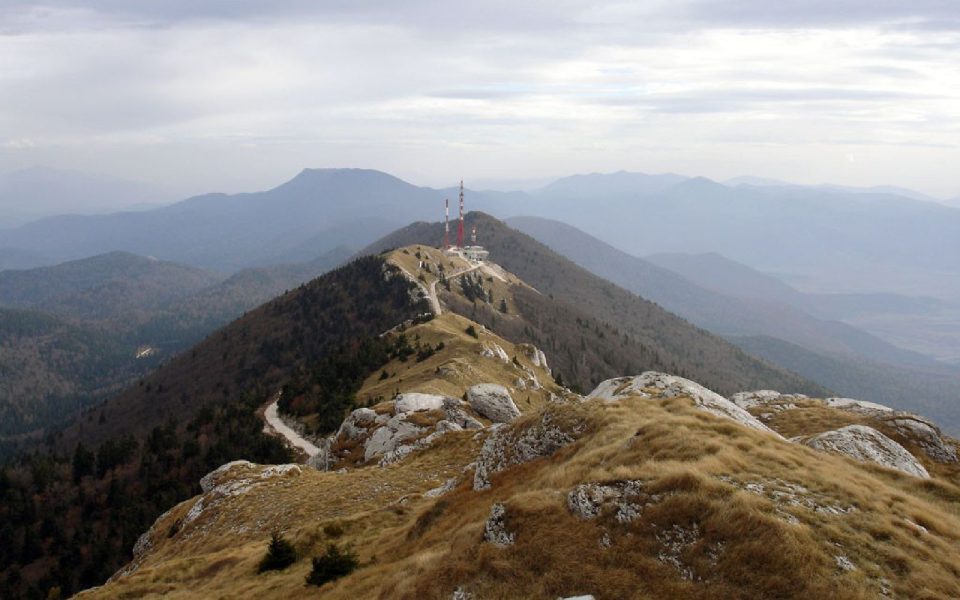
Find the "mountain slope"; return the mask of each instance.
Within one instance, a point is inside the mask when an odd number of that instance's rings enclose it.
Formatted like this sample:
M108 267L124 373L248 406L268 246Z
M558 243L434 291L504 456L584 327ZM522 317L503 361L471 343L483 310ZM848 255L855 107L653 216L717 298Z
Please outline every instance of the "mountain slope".
M490 259L517 276L536 291L520 288L517 293L528 333L531 328L537 329L542 339L533 341L543 348L564 377L582 389L590 389L601 380L653 363L665 369L684 373L725 392L756 387L779 387L785 389L820 389L795 375L757 360L739 351L720 339L693 326L656 305L588 272L531 238L482 213L468 213L466 221L467 228L477 227L482 243L490 252ZM387 236L365 250L371 252L414 244L435 245L442 239L442 224L418 223ZM522 341L523 326L514 327L505 319L490 319L497 314L488 306L486 322L473 312L472 306L461 306L462 314L479 320L512 341ZM608 345L587 368L577 368L584 358L578 349L589 334Z
M0 272L0 306L38 310L77 320L94 321L120 317L135 320L135 315L154 310L170 302L190 295L222 281L221 276L188 266L146 258L123 252L112 252L107 254L37 269Z
M21 434L37 430L57 421L87 405L117 391L132 377L155 365L155 361L148 359L138 362L134 358L135 349L117 338L96 329L72 324L51 316L32 311L0 309L0 442L5 443ZM0 448L0 459L8 453Z
M873 426L902 440L906 447L886 437L923 476L787 440L739 407L694 383L655 373L609 381L588 398L557 398L545 405L520 403L518 414L495 427L480 423L466 430L440 419L445 409L409 406L407 400L440 400L468 411L454 396L431 396L423 391L469 386L442 368L421 370L422 377L394 382L401 395L352 412L339 431L340 451L357 456L357 445L367 439L367 448L398 428L424 429L407 439L407 453L378 455L331 473L296 465L227 464L204 477L203 493L170 509L143 535L136 558L103 587L80 595L84 600L117 597L229 597L288 598L313 593L329 598L565 598L588 594L600 600L630 597L659 598L839 598L907 597L954 598L958 592L960 522L953 507L960 499L955 439L914 434L903 422L922 423L911 416L788 396L764 400L750 410L803 440L851 424L860 431ZM469 320L446 314L406 332L424 339L452 341L435 355L441 365L482 366L486 375L508 380L521 365L477 354L477 344L507 344L493 336L471 345L455 333ZM272 571L257 572L273 533L281 534L296 552L290 563ZM704 400L734 411L744 422L703 409ZM945 453L941 463L920 444L935 439ZM375 377L361 387L360 396L374 395ZM335 558L344 554L355 559L341 571Z
M783 302L790 292L802 300L803 295L772 279L717 255L706 255L699 262L695 283L639 258L624 253L569 225L544 219L525 217L507 220L511 225L531 235L584 268L629 290L660 304L669 310L719 335L770 335L824 353L911 365L932 365L933 361L923 355L896 347L870 334L845 323L817 319L795 307L794 302ZM722 278L729 274L721 294L713 291L713 278ZM732 294L739 281L747 282L742 295ZM749 295L752 288L762 288L755 296ZM757 285L749 286L750 280L758 280ZM712 269L719 262L724 268ZM671 265L677 261L664 261Z
M102 582L130 557L135 540L159 514L198 491L198 477L222 463L241 458L265 462L284 462L292 456L277 439L265 435L257 409L301 371L336 356L342 365L365 366L364 351L377 346L378 334L423 312L423 303L411 295L413 285L377 257L364 257L289 292L246 314L187 352L182 353L134 385L92 409L32 452L7 465L0 474L0 532L8 542L0 546L0 597L43 597L55 585L66 595Z

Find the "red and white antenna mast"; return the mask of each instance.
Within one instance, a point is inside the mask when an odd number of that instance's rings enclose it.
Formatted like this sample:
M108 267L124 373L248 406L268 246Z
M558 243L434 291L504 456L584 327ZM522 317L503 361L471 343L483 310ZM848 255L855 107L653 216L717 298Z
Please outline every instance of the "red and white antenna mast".
M461 179L460 185L459 202L460 200L459 209L459 219L457 237L457 246L462 248L464 244L464 199L463 182Z
M445 250L449 248L449 199L445 199L445 213L444 230L443 249Z

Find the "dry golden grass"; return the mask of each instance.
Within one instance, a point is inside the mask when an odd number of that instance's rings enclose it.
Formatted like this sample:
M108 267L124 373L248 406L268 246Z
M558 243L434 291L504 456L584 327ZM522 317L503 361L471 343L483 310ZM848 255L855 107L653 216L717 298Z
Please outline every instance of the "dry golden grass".
M340 473L322 473L304 468L301 474L267 479L240 495L220 500L203 497L208 506L194 522L181 524L197 499L182 503L154 524L154 545L137 570L83 596L91 598L286 598L320 594L326 598L448 598L461 585L477 599L552 598L589 593L598 598L831 598L960 598L960 475L958 467L925 463L935 478L925 480L813 450L696 410L688 398L551 404L549 392L561 393L544 371L533 366L513 345L483 330L479 340L463 333L470 321L451 313L406 330L409 338L445 348L425 361L390 362L386 381L372 375L360 391L364 399L391 398L396 391L415 391L460 396L470 384L493 381L512 388L520 370L511 362L480 356L481 348L495 343L535 372L546 388L538 392L512 389L523 416L509 427L525 429L549 410L555 424L580 431L578 440L552 455L494 473L490 490L473 491L470 464L476 460L485 434L468 431L447 434L432 445L387 468L371 466ZM618 522L613 507L605 507L597 519L581 520L567 508L568 493L581 483L641 482L640 516L629 522ZM787 436L808 435L856 422L884 428L867 417L802 400L795 409L775 413L767 422ZM362 565L351 575L317 590L304 586L312 556L322 553L329 542L353 549ZM256 573L272 530L279 530L295 543L302 559L282 572ZM517 536L515 544L501 549L483 541L484 524L495 501L506 504L506 528ZM423 494L453 478L457 487L437 499ZM413 417L425 424L439 417L426 411Z
M694 410L688 399L678 398L550 408L588 426L582 439L552 456L499 472L490 491L474 492L467 475L457 488L436 500L418 495L460 471L475 458L480 442L466 432L446 436L434 447L390 468L364 468L341 475L311 472L257 488L222 508L203 532L186 541L187 529L161 544L138 571L100 591L106 597L167 594L173 597L277 597L302 595L310 561L304 559L283 573L255 574L271 528L278 526L289 534L304 557L317 553L331 540L355 548L364 566L351 576L322 588L325 598L447 598L461 585L480 598L545 598L590 593L599 598L874 598L886 591L899 598L956 598L960 593L960 493L954 482L939 479L929 482L817 452ZM595 520L580 520L566 508L567 493L581 482L641 481L649 502L635 521L620 524L608 510ZM506 527L517 535L515 545L501 549L482 541L484 524L494 501L507 505ZM157 525L161 530L189 509L188 502ZM679 538L678 530L691 536L671 552L666 542ZM335 539L323 531L333 521L345 531ZM837 556L849 559L855 570L840 569ZM515 426L537 419L532 413ZM600 545L606 533L610 547Z
M391 360L383 369L390 375L387 379L380 379L382 370L372 374L364 383L357 395L358 401L363 404L375 404L392 399L398 392L417 392L446 395L459 399L470 386L479 383L497 383L507 387L521 412L532 410L546 403L551 393L560 394L564 392L544 369L534 366L527 357L512 344L469 320L453 313L445 313L428 322L411 327L403 332L411 343L417 341L434 347L443 342L444 348L420 363L413 356L402 362L398 359ZM531 370L541 385L541 389L519 389L516 379L528 376L523 368ZM498 358L481 356L481 351L499 344L511 361L506 363ZM472 323L475 327L480 339L471 337L464 331ZM514 357L521 367L513 362Z

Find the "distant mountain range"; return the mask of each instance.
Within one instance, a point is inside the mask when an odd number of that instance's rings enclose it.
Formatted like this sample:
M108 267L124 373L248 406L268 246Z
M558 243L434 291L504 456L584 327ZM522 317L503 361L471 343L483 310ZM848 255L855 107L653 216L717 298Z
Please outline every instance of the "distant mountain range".
M633 255L716 252L734 260L777 275L807 291L858 293L886 292L951 299L960 298L957 258L960 254L960 209L897 194L889 188L860 190L782 185L724 185L704 178L619 172L565 177L533 192L467 192L467 210L482 210L498 217L537 216L573 223L590 234ZM135 213L49 218L0 233L0 265L29 257L59 262L120 250L220 271L285 262L304 262L339 245L360 247L411 221L439 219L444 197L455 199L457 190L417 187L382 172L360 169L308 169L272 190L247 194L206 194L167 207Z
M134 211L150 209L174 201L176 197L175 193L156 185L75 171L37 166L21 170L0 174L0 228L16 226L45 217L68 214L82 214L86 215L119 211Z
M804 294L772 278L715 254L699 255L657 255L646 260L626 254L569 225L545 219L526 217L507 220L510 225L532 236L588 270L650 300L716 334L724 336L749 353L804 376L843 395L874 400L905 409L923 412L933 415L951 431L960 430L960 413L954 400L960 395L960 370L920 354L899 348L869 333L835 319L872 314L911 313L941 307L940 301L884 295L866 296Z
M238 195L211 194L195 197L170 206L143 212L88 216L64 216L41 220L0 234L0 246L33 252L59 262L119 250L219 271L234 271L242 268L294 262L306 262L339 246L361 247L409 221L438 215L442 205L441 191L417 187L380 172L364 170L306 170L290 181L269 191Z

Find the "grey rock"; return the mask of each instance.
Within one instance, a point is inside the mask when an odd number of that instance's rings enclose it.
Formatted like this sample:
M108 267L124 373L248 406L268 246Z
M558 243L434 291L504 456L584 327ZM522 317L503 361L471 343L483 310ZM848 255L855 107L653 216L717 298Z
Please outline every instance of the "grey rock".
M505 522L506 516L506 509L503 503L494 503L491 508L490 514L485 524L484 536L484 540L497 546L502 547L513 545L515 542L515 533L507 531Z
M886 420L883 422L905 437L917 444L932 460L942 463L954 463L958 461L957 448L943 437L940 430L933 422L920 416L909 414L899 414L895 417Z
M693 400L697 408L715 415L733 420L745 426L765 432L777 437L783 437L762 423L745 410L718 394L692 381L678 376L648 370L639 376L614 378L601 383L588 395L587 399L601 399L614 401L631 396L651 397L651 390L661 397L687 396Z
M370 460L374 457L392 451L404 442L411 440L421 435L426 429L405 420L405 414L401 413L388 420L383 426L375 430L364 444L364 460Z
M516 419L521 414L506 388L501 385L490 383L485 383L472 386L468 389L467 394L469 404L476 412L496 423L505 423Z
M921 478L929 478L928 472L905 448L893 440L872 428L861 425L851 425L839 429L821 433L805 441L806 445L819 450L848 456L863 462L873 462Z
M490 476L510 466L527 462L542 457L551 455L558 450L574 442L582 432L582 427L575 427L570 430L564 430L555 423L550 412L542 414L539 419L519 429L502 424L498 424L491 428L492 432L483 444L476 466L473 487L475 491L490 488Z
M420 393L404 393L398 395L395 399L394 404L395 412L402 413L420 411L438 410L443 408L446 397L440 395Z

